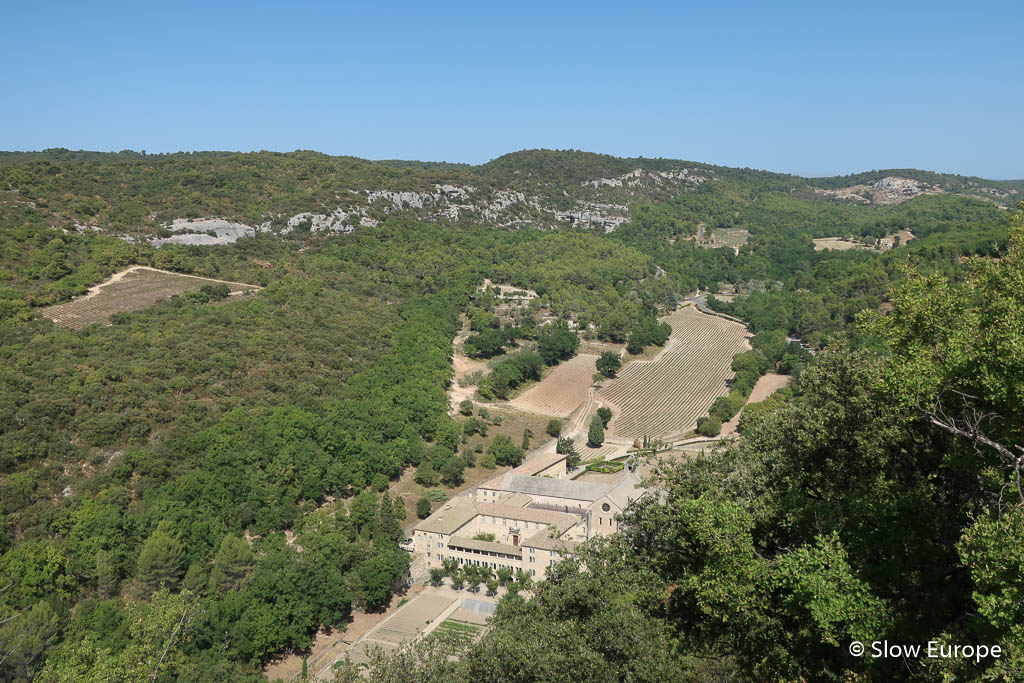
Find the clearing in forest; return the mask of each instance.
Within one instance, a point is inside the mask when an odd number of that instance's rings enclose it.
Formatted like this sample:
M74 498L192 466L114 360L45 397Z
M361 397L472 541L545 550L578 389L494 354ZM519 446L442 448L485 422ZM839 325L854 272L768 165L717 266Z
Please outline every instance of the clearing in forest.
M838 237L829 237L825 238L814 238L814 247L815 251L830 250L839 250L862 249L867 248L861 243Z
M227 284L231 296L259 290L260 286L175 273L142 266L133 266L112 276L106 281L91 288L87 294L71 301L43 308L40 313L55 324L73 329L80 329L95 323L109 325L111 316L117 313L136 311L147 307L162 299L192 291L197 291L205 285Z
M877 241L877 244L867 244L857 241L839 237L815 238L813 242L815 251L860 249L867 250L884 250L893 249L916 238L910 231L904 230L889 234Z
M749 233L746 229L740 228L717 228L712 231L710 238L706 239L702 246L709 248L716 248L725 247L736 248L744 246L747 242L749 237Z
M792 376L773 373L768 373L759 378L745 404L744 408L749 405L764 401L781 388L787 386ZM742 413L742 409L733 418L722 425L721 436L726 436L735 433Z
M520 410L563 418L568 417L587 397L588 390L592 385L598 356L589 354L580 354L555 367L544 379L528 389L508 404Z
M644 436L667 439L692 430L697 420L717 397L728 393L727 381L732 377L731 362L733 355L748 349L746 328L739 324L701 313L692 307L686 307L662 319L672 326L673 332L664 350L653 361L632 361L619 373L619 377L606 383L599 393L600 397L612 404L615 416L610 427L616 436L631 439Z

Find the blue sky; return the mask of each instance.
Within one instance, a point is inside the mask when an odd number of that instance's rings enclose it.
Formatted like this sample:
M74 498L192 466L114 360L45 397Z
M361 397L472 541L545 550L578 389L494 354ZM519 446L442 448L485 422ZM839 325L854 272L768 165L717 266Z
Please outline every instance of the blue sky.
M896 167L912 167L997 178L1024 178L1024 2L642 2L549 2L346 2L4 3L0 25L0 84L5 102L0 107L0 149L144 149L151 152L211 149L288 151L302 148L365 157L482 162L506 152L530 148L573 148L625 156L661 156L814 175Z

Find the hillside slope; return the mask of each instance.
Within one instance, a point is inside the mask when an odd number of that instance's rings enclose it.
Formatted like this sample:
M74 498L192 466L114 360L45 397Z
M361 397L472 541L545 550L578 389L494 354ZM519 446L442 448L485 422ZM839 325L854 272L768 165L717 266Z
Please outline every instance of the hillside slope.
M609 232L632 219L635 207L691 196L716 197L740 205L736 210L769 194L790 194L821 204L880 206L938 194L979 198L1001 208L1014 204L1020 190L1011 184L912 170L874 171L854 176L816 179L670 159L620 158L576 151L531 150L507 154L480 166L412 161L369 161L352 157L334 157L308 151L243 153L211 152L150 155L128 151L113 153L48 150L41 152L0 152L0 223L41 222L64 229L93 230L156 243L223 244L261 232L350 232L395 215L456 226L471 225L505 228L574 226ZM691 221L680 232L696 233L696 222Z

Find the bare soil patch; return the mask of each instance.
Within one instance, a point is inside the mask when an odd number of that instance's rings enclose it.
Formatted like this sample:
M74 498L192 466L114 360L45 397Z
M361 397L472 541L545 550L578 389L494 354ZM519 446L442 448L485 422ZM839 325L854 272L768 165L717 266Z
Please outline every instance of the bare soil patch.
M580 354L557 366L540 381L511 401L509 405L521 410L562 418L568 417L587 397L587 393L593 382L592 378L596 371L597 356L590 354Z
M454 377L448 391L452 411L457 410L458 404L465 399L472 400L476 392L476 385L465 383L467 377L476 372L480 372L482 377L489 373L490 369L485 361L470 358L462 351L462 344L472 333L469 328L468 320L463 317L463 327L453 340L454 347L453 358L453 369Z
M239 295L259 290L260 286L170 272L142 266L133 266L112 276L106 281L91 288L87 294L72 301L43 308L40 313L55 324L73 329L79 329L94 323L109 325L111 316L116 313L136 311L147 307L162 299L192 291L197 291L204 285L227 284L231 295Z
M773 373L769 373L760 377L743 407L761 402L783 387L788 385L791 379L790 375L784 375ZM721 436L727 436L736 432L743 409L730 420L722 425Z

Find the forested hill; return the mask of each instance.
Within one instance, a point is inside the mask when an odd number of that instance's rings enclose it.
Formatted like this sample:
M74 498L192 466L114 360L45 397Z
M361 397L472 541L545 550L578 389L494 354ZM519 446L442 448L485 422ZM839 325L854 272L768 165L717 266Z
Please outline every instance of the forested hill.
M818 179L669 159L620 158L576 151L531 150L505 155L482 165L403 161L374 162L350 157L334 157L308 151L243 153L205 152L153 155L129 151L105 153L53 149L40 152L0 152L0 194L5 222L36 219L64 229L89 228L138 239L169 238L168 228L182 234L206 234L209 225L175 225L175 219L224 219L256 231L286 232L300 229L343 232L374 224L392 215L436 221L455 226L474 225L508 228L551 228L569 224L610 232L631 219L637 206L668 201L687 205L688 212L678 216L680 234L694 234L700 221L756 204L784 197L805 202L811 211L828 206L872 208L941 195L975 197L999 207L1013 206L1018 189L1007 183L911 170L874 171L854 176Z
M306 650L320 627L343 627L353 610L380 610L405 579L410 562L397 545L406 506L390 496L411 468L442 472L450 489L478 459L464 439L471 424L449 413L452 343L462 313L483 316L490 295L477 291L484 278L537 292L536 313L572 321L583 338L644 347L659 315L696 290L733 293L711 303L780 338L792 333L823 350L786 405L746 432L740 449L666 480L678 506L631 511L635 534L583 552L588 568L610 567L587 578L569 563L556 569L556 587L526 607L511 600L486 646L469 653L470 670L447 672L447 654L417 680L504 680L513 655L544 681L572 672L595 679L675 680L692 665L724 678L840 680L865 671L827 647L891 624L917 623L914 637L949 631L966 639L999 638L1021 623L1019 591L996 600L1008 580L984 573L989 557L1001 558L1000 525L1021 523L992 513L1011 474L1003 462L921 422L913 400L927 395L951 415L950 395L978 397L990 437L1015 445L1020 431L1019 277L1021 246L1007 247L1018 189L1006 184L905 171L874 172L833 182L665 159L623 159L579 152L521 151L478 166L333 157L315 153L107 154L51 150L0 157L0 680L262 680L261 666L279 654ZM261 286L253 295L210 299L201 289L73 331L41 317L39 308L70 299L131 264ZM543 329L528 315L489 332L527 365ZM866 315L896 305L902 316L892 326ZM952 345L948 367L928 352L939 343ZM828 237L849 248L819 251L813 239ZM911 529L906 544L893 540L891 529Z

